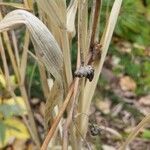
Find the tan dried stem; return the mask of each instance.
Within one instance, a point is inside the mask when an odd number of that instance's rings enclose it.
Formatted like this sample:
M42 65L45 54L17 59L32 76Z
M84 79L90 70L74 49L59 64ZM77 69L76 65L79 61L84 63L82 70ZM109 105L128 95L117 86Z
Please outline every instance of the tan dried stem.
M6 76L7 90L9 91L11 95L14 99L16 102L16 95L15 95L13 90L11 86L11 82L9 76L9 71L7 63L4 49L1 37L0 35L0 45L1 49L0 50L3 64L4 68L5 76ZM38 144L36 139L39 138L34 136L35 134L33 130L31 128L31 124L30 124L26 121L24 122L26 123L28 130L29 128L29 131L33 139L39 148L41 146ZM26 117L24 116L22 116L25 121L26 119Z
M99 77L100 74L103 66L104 60L105 60L108 49L112 36L117 20L120 10L122 2L122 0L115 0L111 11L110 16L108 20L107 26L105 28L105 32L104 32L101 40L100 45L102 45L102 52L101 59L99 60L95 60L93 63L93 65L95 69L95 75L92 81L92 82L87 81L84 89L84 93L83 106L82 113L88 114L90 106L96 87ZM82 121L80 132L81 130L81 132L84 136L85 137L87 130L88 119L87 118L83 118Z
M65 100L64 99L64 103L63 103L61 108L60 109L60 110L53 123L44 141L42 145L41 150L47 150L48 145L55 132L58 125L61 119L63 114L66 109L66 108L68 105L72 96L74 90L75 82L75 80L71 85L69 89L68 93Z

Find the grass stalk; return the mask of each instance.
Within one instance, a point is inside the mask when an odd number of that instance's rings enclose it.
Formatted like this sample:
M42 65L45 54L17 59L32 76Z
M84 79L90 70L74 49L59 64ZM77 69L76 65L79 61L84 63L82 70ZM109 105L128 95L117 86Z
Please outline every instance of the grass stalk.
M101 0L96 0L94 4L94 1L93 4L95 7L95 8L93 7L93 9L91 13L92 13L91 15L92 19L91 17L92 23L90 27L92 28L88 31L92 31L90 32L89 33L90 40L89 43L90 43L89 46L89 51L91 54L91 48L94 46L95 40L96 31L99 24L98 19L100 14L99 13L101 6ZM85 110L83 109L89 109L88 108L88 107L86 108L85 103L87 103L84 96L85 96L86 92L85 94L86 90L85 92L85 88L84 86L84 91L82 93L82 103L80 107L80 112L78 113L85 113ZM85 126L86 128L88 127L84 125L86 124L83 125L84 122L85 124L84 120L88 121L89 120L85 117L83 120L82 116L78 117L80 118L80 131L83 136L84 137L85 137L85 133L87 132L83 132L84 129L85 131L88 129L85 130ZM87 114L88 110L86 112ZM85 87L84 83L83 84ZM89 104L90 106L90 103Z
M71 58L69 44L68 34L66 30L64 29L62 29L60 34L62 47L63 54L64 60L65 74L66 72L67 85L69 86L71 83L73 79L72 75L71 62Z
M15 60L15 56L14 56L12 48L10 43L11 43L9 39L8 33L6 32L2 33L2 34L4 38L4 41L6 45L6 47L8 51L9 56L14 70L16 77L18 81L20 80L19 71L17 67L17 64ZM0 20L2 20L2 15L0 11Z
M20 85L19 88L22 96L26 104L28 115L30 126L32 126L32 131L34 136L33 140L34 140L38 148L40 148L41 143L39 137L36 125L33 114L30 103L29 102L26 90L24 86L25 85Z
M20 63L19 52L17 44L17 41L16 36L14 30L11 31L12 40L14 48L15 57L16 59L17 67L20 67Z
M2 42L1 35L0 37L0 41L1 51L1 55L4 68L5 76L6 77L7 89L10 93L13 98L16 99L16 97L14 93L12 87L11 89L11 84L9 76L9 72L7 63L4 49ZM36 141L34 135L33 137L34 134L31 128L31 124L29 125L27 121L25 122L33 139L33 141L34 139L36 143ZM22 116L25 121L27 119L23 116Z
M61 108L60 109L60 110L53 123L50 130L49 131L42 145L41 150L46 150L49 143L54 134L57 127L61 119L63 114L66 109L66 108L68 105L70 101L71 97L73 94L75 84L75 80L74 83L73 81L70 87L67 95L66 98L63 103Z
M25 77L26 73L27 61L28 53L29 41L30 43L29 33L27 29L26 28L24 42L23 46L23 50L21 58L21 61L19 62L21 62L19 70L20 71L21 79L21 84L24 84Z
M147 125L150 123L150 114L148 114L148 115L144 117L144 118L136 127L129 135L125 142L123 144L119 149L120 150L126 150L126 149L130 142L131 144L132 141L138 134L141 130L142 129Z
M68 148L68 130L70 125L72 121L73 114L75 106L75 103L77 99L76 97L77 95L79 83L79 79L78 77L75 81L74 85L74 89L71 103L71 107L69 108L71 108L66 121L64 127L63 143L63 145L62 149L65 150ZM74 147L76 146L71 146Z
M95 75L92 82L88 82L87 80L84 90L84 100L83 98L84 106L82 114L83 113L88 114L90 106L96 87L102 68L104 62L108 49L112 36L117 20L120 10L122 2L122 0L115 0L110 14L106 28L105 27L106 32L104 32L100 43L102 46L102 52L101 59L99 60L95 60L93 64L95 69ZM87 122L88 120L87 118L83 118L82 121L81 129L80 130L83 136L84 134L84 137L87 131L87 128L84 127L87 126Z

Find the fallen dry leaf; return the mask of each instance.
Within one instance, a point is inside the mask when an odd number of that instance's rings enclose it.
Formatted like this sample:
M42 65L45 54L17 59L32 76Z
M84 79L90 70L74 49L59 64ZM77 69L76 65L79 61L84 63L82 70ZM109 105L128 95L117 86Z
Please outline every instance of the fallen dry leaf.
M114 67L118 66L120 62L120 58L116 56L112 56L111 63L113 67Z
M107 99L103 100L97 99L95 105L96 103L96 107L105 114L109 114L110 112L110 108L111 104L110 100Z
M148 56L150 56L150 46L149 46L147 47L146 47L145 51L145 55Z
M31 104L34 106L39 104L40 103L40 99L38 98L32 98L31 100Z
M120 86L123 91L134 91L136 88L136 83L135 82L132 78L128 76L123 76L125 77L121 77L120 82L119 81Z
M43 102L40 103L39 111L42 116L43 117L44 117L45 109L45 103Z
M120 51L124 53L130 53L132 49L132 44L130 42L126 41L122 41L118 43L118 46L117 46Z
M102 145L102 149L105 150L116 150L116 148L112 147L114 146L106 145Z
M146 95L148 96L141 97L139 100L139 102L141 105L150 106L150 95Z
M12 145L14 150L25 150L26 148L26 142L28 141L20 139L16 139L13 144L14 145Z

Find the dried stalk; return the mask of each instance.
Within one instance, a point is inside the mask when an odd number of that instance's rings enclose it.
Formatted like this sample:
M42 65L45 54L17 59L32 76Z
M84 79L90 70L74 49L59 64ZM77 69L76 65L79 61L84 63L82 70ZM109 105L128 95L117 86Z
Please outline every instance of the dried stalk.
M1 52L2 60L4 68L6 80L7 82L6 81L7 85L7 89L10 93L13 98L16 99L16 97L14 93L12 87L11 89L11 84L9 76L9 72L7 63L5 54L2 42L1 35L0 38ZM30 126L26 120L25 124L26 123L30 133L32 137L36 144L36 138L38 137L35 138L33 130L31 128L31 124ZM23 117L22 115L23 119L25 119L24 115ZM40 145L38 145L36 146L40 147Z
M98 23L101 8L102 4L102 0L96 0L94 12L93 22L92 27L92 31L90 43L90 47L91 49L94 45L96 41L95 40L96 33L99 23L99 21Z
M70 106L71 109L70 110L66 121L64 127L63 141L62 150L67 150L68 148L68 130L70 125L72 121L73 114L75 106L75 104L77 99L76 95L77 96L78 89L79 83L79 79L78 77L75 81L74 86L73 96L73 100L71 102L71 108ZM76 141L71 141L74 142ZM76 146L71 146L74 147Z
M31 14L25 11L21 10L17 10L15 11L14 11L5 16L5 17L0 23L0 32L7 30L11 27L15 26L22 23L25 23L29 30L31 37L33 43L35 47L35 49L39 54L42 58L42 61L45 65L47 69L55 78L56 85L60 86L59 89L60 90L62 90L62 91L59 91L59 95L56 91L51 94L57 94L54 100L58 100L56 98L57 98L61 99L62 97L63 92L62 88L62 81L63 81L61 76L62 72L62 67L63 63L62 54L60 49L55 40L49 31L43 23L34 16ZM26 102L29 113L30 114L32 113L29 103L26 101L28 100L25 88L24 87L21 82L20 87L21 93L23 96ZM34 124L34 119L29 114L29 116L33 126ZM36 128L32 130L36 132ZM35 133L36 138L38 138L38 135L37 137Z
M100 45L102 45L102 55L100 60L95 60L95 62L93 63L95 70L95 75L92 82L88 82L87 80L84 90L84 94L83 105L84 107L82 113L88 114L92 98L94 94L99 77L105 59L108 49L111 39L113 33L117 20L120 11L121 3L122 5L122 0L115 0L115 1L112 8L109 19L107 25L105 29L106 32L104 32L101 40ZM81 132L84 136L85 137L87 129L86 127L85 129L85 125L87 128L88 120L87 118L83 118L82 121L80 132L81 130Z
M3 34L5 45L6 43L6 47L11 61L15 74L18 82L20 81L19 71L17 67L17 63L16 63L12 48L10 43L11 43L9 39L8 33L6 32L3 33ZM2 20L2 15L0 11L0 20Z
M21 77L21 82L22 86L24 83L26 72L27 61L28 51L27 52L30 40L29 37L29 33L27 29L26 28L25 34L23 50L21 58L20 67L19 69Z
M96 0L95 3L92 4L96 7L92 9L95 9L90 13L92 13L91 18L92 16L91 20L93 20L92 23L91 27L90 25L91 29L90 28L91 32L92 33L89 33L90 40L89 43L90 43L89 46L89 52L92 53L93 53L92 50L94 46L95 42L95 37L97 28L99 24L98 20L100 13L99 14L101 7L101 0ZM85 92L85 86L82 92L82 102L80 106L80 112L78 113L84 113L84 109L86 109L85 104L85 100L84 102L85 98L84 100L85 97L84 97L86 93ZM84 132L81 132L83 127L82 128L82 124L84 121L82 120L85 120L81 117L79 117L80 121L79 123L80 129L79 129L82 134ZM84 124L84 128L85 130L85 126ZM85 136L85 132L83 135ZM90 62L85 62L88 63ZM84 83L83 84L84 86Z
M42 145L41 150L47 150L48 145L55 132L56 129L61 119L64 112L65 111L68 104L69 103L74 90L75 82L75 80L71 85L68 93L65 100L64 99L64 103L63 103L61 108L52 125L51 128L48 133Z
M24 85L20 85L19 87L21 94L21 95L23 98L26 104L28 114L30 126L32 126L32 130L35 142L38 148L39 148L41 144L38 133L36 126L36 125L33 114L30 103L29 102L26 90Z
M20 67L20 63L19 52L17 44L17 41L16 36L14 31L12 30L11 32L13 45L14 47L14 51L17 65L17 67Z
M53 28L49 28L51 29L55 36L61 38L56 40L61 42L59 46L61 47L63 53L64 63L65 75L68 88L71 83L72 79L71 58L70 53L69 39L67 31L67 13L65 3L67 2L63 1L59 2L51 0L50 1L46 0L37 0L39 7L48 17L51 22L52 22L53 26L50 26Z

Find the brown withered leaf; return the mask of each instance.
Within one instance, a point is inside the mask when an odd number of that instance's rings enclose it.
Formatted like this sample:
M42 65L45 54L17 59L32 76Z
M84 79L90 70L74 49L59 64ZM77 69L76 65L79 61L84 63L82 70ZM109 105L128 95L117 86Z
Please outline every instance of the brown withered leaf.
M127 76L123 76L120 80L119 84L122 90L125 91L134 91L136 88L136 83L135 82L131 77Z
M146 95L148 96L141 97L139 100L139 102L141 105L150 106L150 95Z
M110 109L111 103L108 99L103 100L97 99L96 102L96 107L101 111L103 112L101 113L108 114L110 113Z

